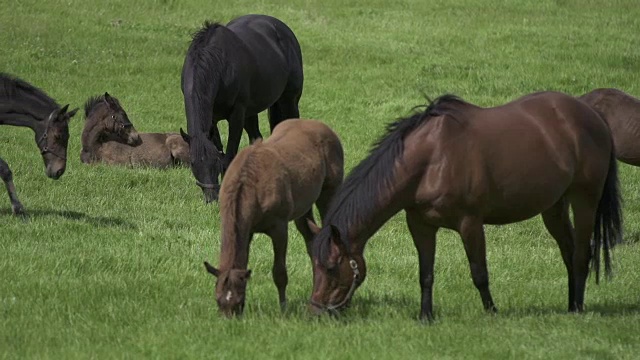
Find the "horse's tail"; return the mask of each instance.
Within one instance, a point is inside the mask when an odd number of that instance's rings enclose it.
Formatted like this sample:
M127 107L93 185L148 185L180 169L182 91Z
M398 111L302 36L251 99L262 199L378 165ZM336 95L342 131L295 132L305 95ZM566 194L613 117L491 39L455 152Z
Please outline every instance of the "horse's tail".
M596 274L596 283L599 283L600 263L600 256L601 248L604 248L604 257L605 271L608 279L612 274L610 250L616 244L622 242L622 203L620 194L617 163L614 150L612 149L610 157L610 162L607 176L602 195L599 202L596 214L596 219L593 236L592 249L592 261L591 268Z

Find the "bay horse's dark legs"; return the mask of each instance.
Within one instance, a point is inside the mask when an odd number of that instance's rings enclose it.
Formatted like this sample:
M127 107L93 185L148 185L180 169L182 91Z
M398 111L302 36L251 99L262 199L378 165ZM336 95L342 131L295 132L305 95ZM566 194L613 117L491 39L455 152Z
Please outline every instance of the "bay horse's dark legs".
M259 129L258 114L253 114L255 115L250 115L245 118L244 128L247 133L249 137L250 144L254 143L256 139L263 138L263 137Z
M589 269L589 262L591 259L591 238L593 233L595 222L595 217L597 206L597 199L594 204L584 198L579 196L570 200L574 216L574 223L575 233L574 248L572 260L573 273L575 284L574 301L569 307L569 311L576 312L582 312L584 309L584 298L585 290Z
M476 218L468 217L461 222L459 232L462 238L466 254L469 262L473 283L480 293L484 308L487 312L496 312L497 310L494 304L489 288L489 279L486 258L486 244L483 224L482 220Z
M570 220L569 211L569 203L564 197L549 209L542 213L542 218L546 228L558 244L568 275L568 307L569 311L574 311L573 307L575 303L575 283L573 269L573 251L575 234Z
M0 157L0 177L4 181L10 200L13 214L22 216L26 215L25 211L23 206L18 199L15 187L13 182L12 173L7 163Z
M434 319L433 312L433 297L432 299L434 276L434 266L436 246L436 235L438 228L426 224L423 218L418 211L406 210L406 218L407 224L417 250L419 259L419 279L421 290L421 309L419 319L431 321Z
M276 224L266 233L271 237L274 251L274 261L272 271L273 279L278 291L281 310L285 311L287 306L286 293L286 289L288 282L288 278L286 266L286 258L288 238L288 225L286 221L285 222Z

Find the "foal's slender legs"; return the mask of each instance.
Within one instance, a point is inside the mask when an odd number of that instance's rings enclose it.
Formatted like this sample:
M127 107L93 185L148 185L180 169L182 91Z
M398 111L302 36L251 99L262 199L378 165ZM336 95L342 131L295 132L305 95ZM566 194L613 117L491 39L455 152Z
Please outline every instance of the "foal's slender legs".
M304 239L308 254L311 258L312 252L311 246L314 235L310 228L308 224L308 219L315 223L312 208L311 208L302 216L294 220L295 225L298 231L300 232Z
M489 288L489 279L486 258L486 243L482 220L474 217L468 217L462 220L459 231L462 238L465 250L469 263L474 286L479 290L485 311L492 312L498 311L494 304Z
M436 244L436 235L438 228L425 223L419 212L407 210L406 215L407 224L417 250L419 259L419 279L421 290L421 305L420 320L424 320L433 321L433 301L432 297L434 277L434 267Z
M11 202L12 210L14 215L24 215L26 214L23 206L18 199L15 187L13 182L12 173L7 163L0 157L0 177L4 182Z
M286 266L286 259L288 236L288 228L287 223L285 220L284 222L277 224L268 231L268 235L271 237L274 251L274 261L272 271L273 279L278 291L280 305L282 311L286 310L287 301L286 300L286 289L288 282L288 278Z
M575 282L573 270L573 264L574 240L575 234L569 216L569 202L563 197L554 206L542 213L542 218L546 228L556 241L560 249L561 254L568 273L568 307L569 311L575 311Z
M258 114L253 114L255 115L250 115L245 118L244 128L248 135L250 143L253 144L257 138L263 138L263 137L259 129Z

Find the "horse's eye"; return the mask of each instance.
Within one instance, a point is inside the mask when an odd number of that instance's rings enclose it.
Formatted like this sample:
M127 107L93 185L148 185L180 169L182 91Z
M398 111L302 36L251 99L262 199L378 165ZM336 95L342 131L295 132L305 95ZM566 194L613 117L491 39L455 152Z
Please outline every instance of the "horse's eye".
M116 116L115 115L111 115L111 117L114 121L116 118Z
M125 126L124 122L123 124L122 122L120 125L121 128L124 128Z

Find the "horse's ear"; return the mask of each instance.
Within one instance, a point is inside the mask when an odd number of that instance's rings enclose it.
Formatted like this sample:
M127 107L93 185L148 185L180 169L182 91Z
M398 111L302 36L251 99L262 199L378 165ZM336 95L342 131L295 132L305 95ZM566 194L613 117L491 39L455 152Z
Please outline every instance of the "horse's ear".
M65 120L69 120L76 114L79 109L80 108L76 108L71 111L67 112L64 117L65 117Z
M115 109L119 108L118 107L118 105L113 97L107 92L105 92L104 97L105 102L111 107Z
M70 104L67 104L61 108L58 113L61 114L63 114L67 112L69 105Z
M208 272L216 277L217 277L220 275L220 271L211 265L206 261L205 260L204 264L207 271Z
M307 219L307 224L313 235L316 236L320 231L321 230L317 225L312 219Z
M184 141L188 144L190 143L190 139L191 139L189 135L188 134L184 132L182 128L180 128L180 134Z

